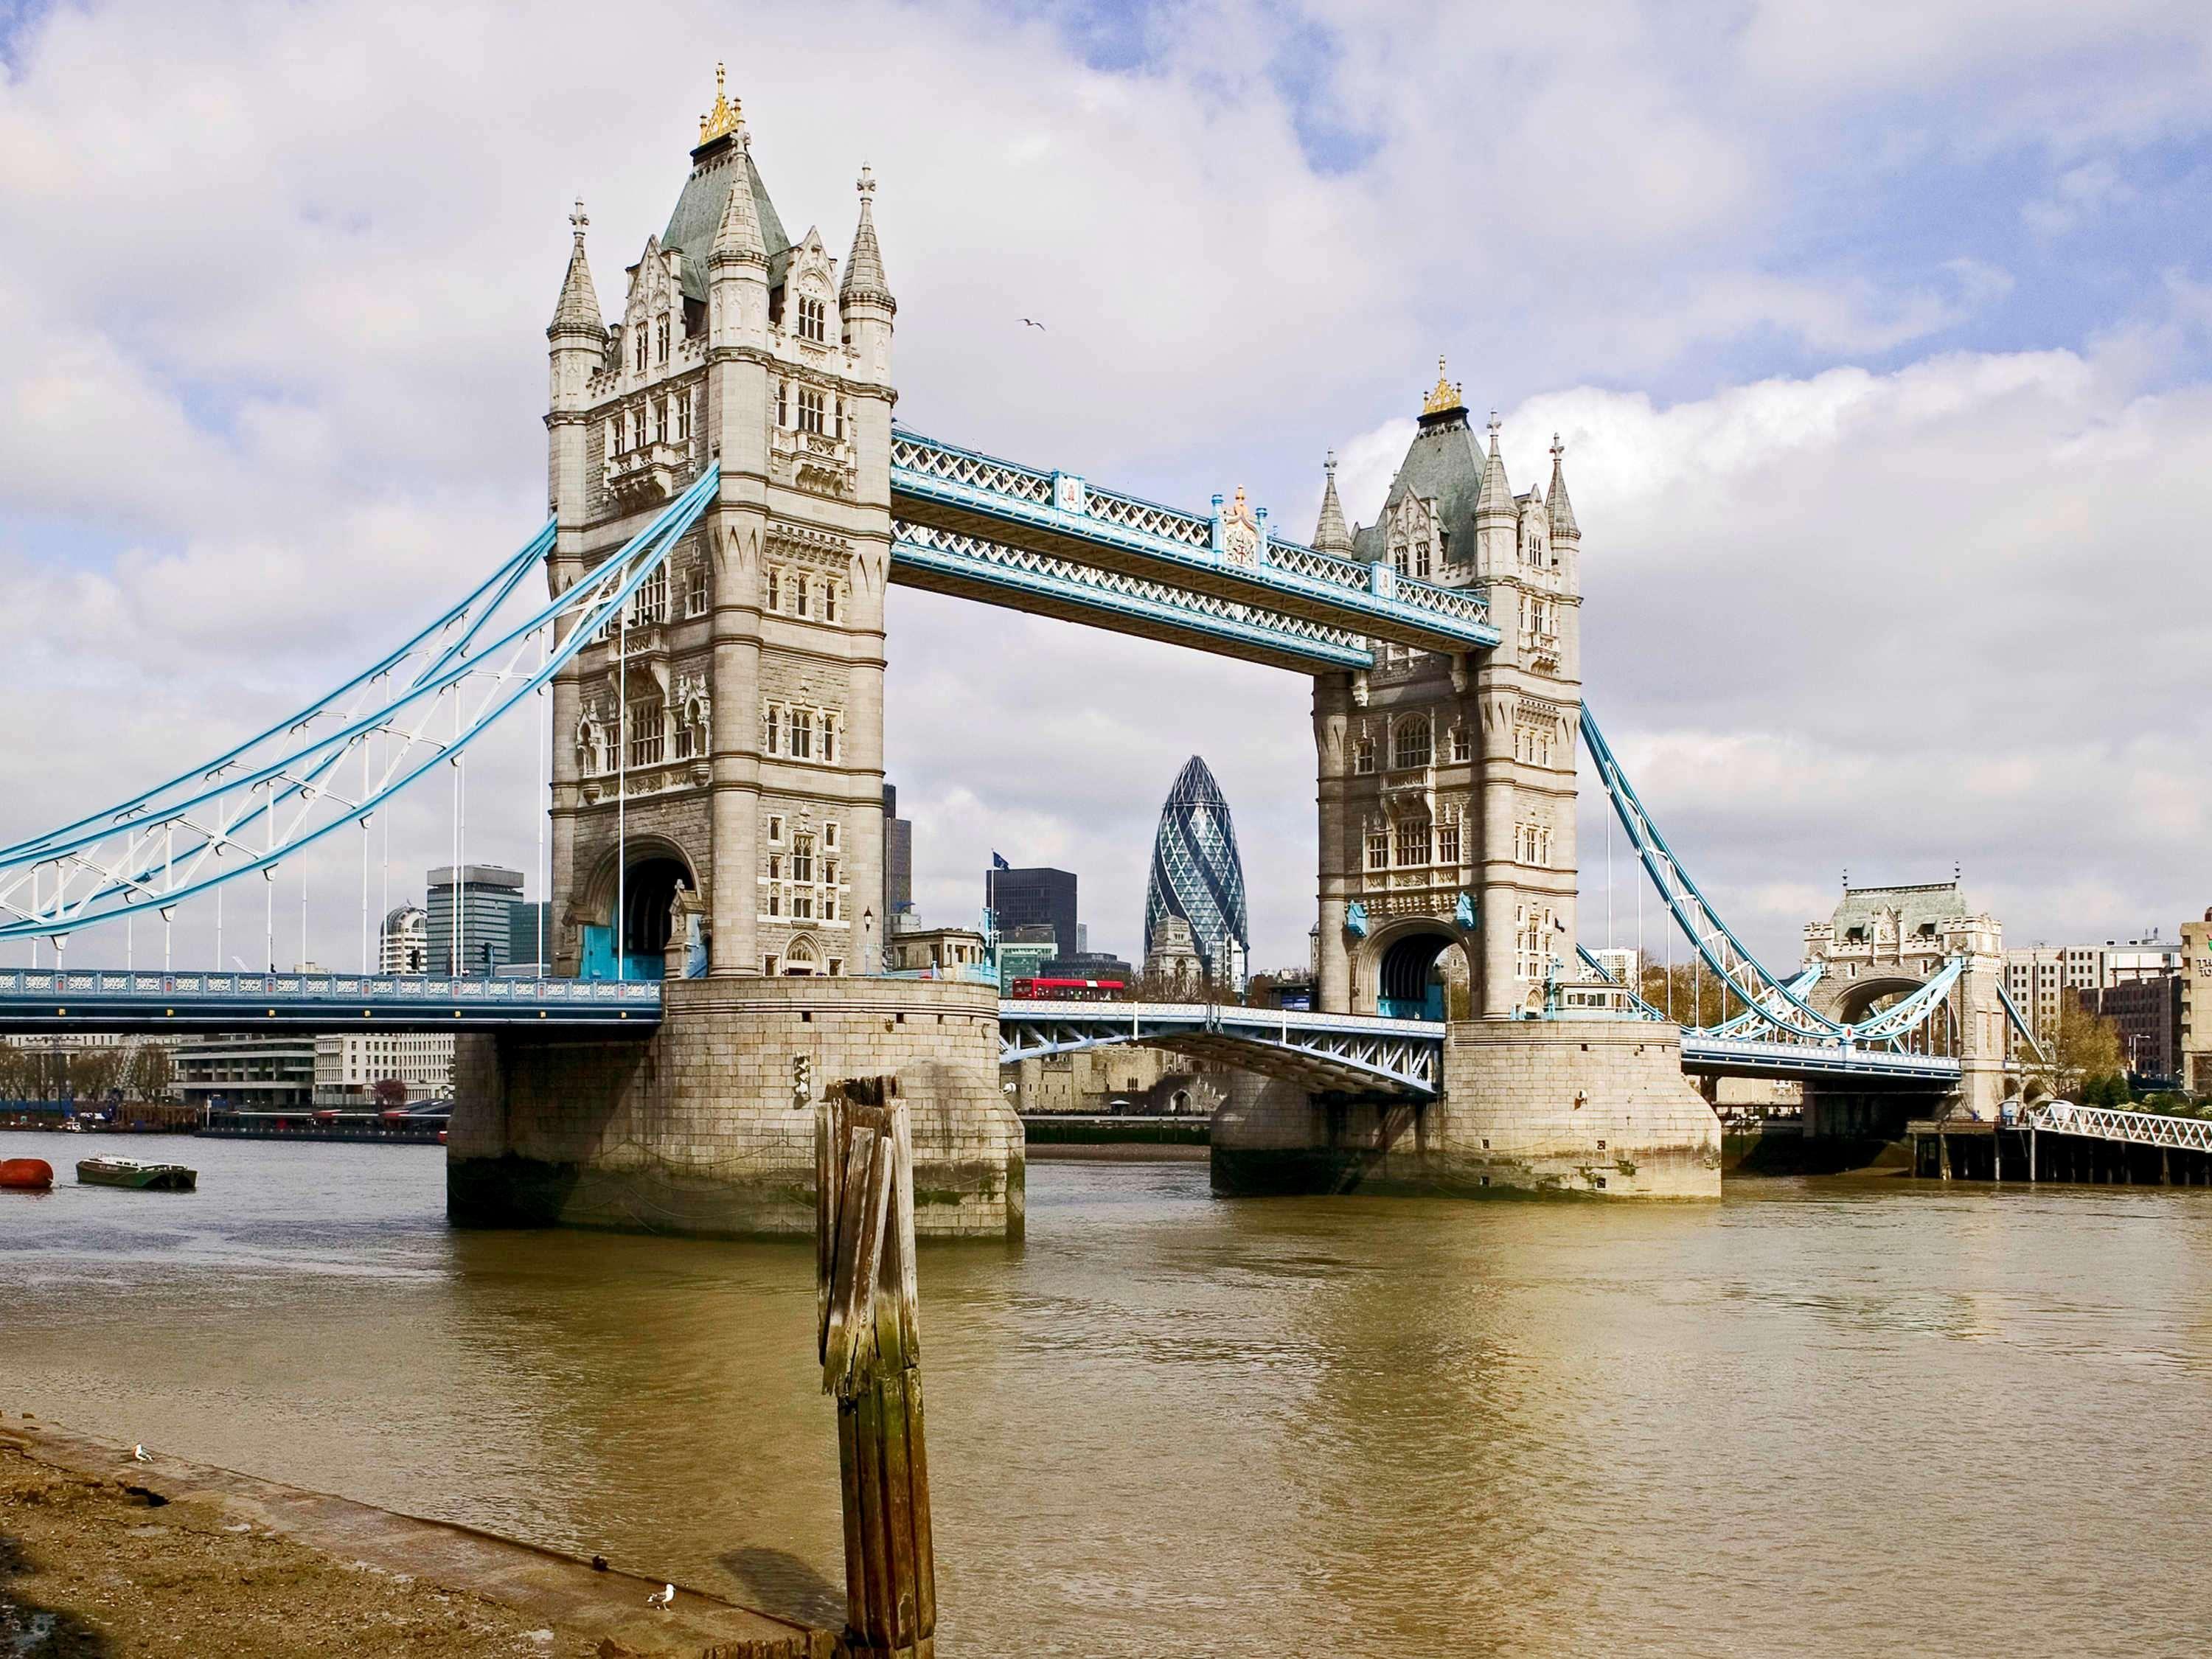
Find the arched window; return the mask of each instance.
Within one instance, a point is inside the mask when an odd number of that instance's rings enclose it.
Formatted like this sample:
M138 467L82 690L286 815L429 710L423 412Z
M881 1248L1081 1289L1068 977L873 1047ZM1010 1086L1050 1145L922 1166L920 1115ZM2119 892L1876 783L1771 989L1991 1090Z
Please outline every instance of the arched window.
M656 327L656 355L658 362L664 364L667 362L670 349L670 318L664 313L658 320Z
M835 622L838 619L838 585L834 581L826 581L823 587L823 617L825 621Z
M779 567L770 566L767 570L765 580L765 609L772 613L781 610L781 575Z
M814 720L811 711L795 708L790 711L787 725L787 751L792 759L812 759Z
M634 357L635 371L641 375L647 368L647 339L646 328L641 321L637 326Z
M791 585L793 589L794 614L801 617L809 616L811 582L809 577L802 573L793 574Z
M826 764L834 764L837 759L838 722L836 715L825 712L821 720L821 759Z
M814 856L814 838L810 835L801 834L794 836L791 858L791 876L794 882L811 884L813 878Z
M1431 763L1432 753L1430 720L1426 715L1410 718L1400 723L1395 731L1393 740L1393 765L1398 769L1425 767Z
M1362 736L1355 742L1353 757L1354 772L1360 774L1371 774L1375 769L1375 745L1371 737Z

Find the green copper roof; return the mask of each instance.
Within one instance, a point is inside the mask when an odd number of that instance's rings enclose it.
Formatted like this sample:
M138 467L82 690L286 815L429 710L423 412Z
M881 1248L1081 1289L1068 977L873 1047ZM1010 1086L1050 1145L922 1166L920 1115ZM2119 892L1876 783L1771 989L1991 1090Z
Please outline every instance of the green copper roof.
M1388 544L1382 526L1390 511L1407 493L1432 500L1447 540L1445 556L1449 563L1472 563L1475 550L1474 515L1484 475L1485 459L1461 410L1444 416L1425 417L1390 488L1382 513L1355 537L1356 556L1370 562L1388 559Z
M732 180L741 173L749 185L769 258L769 282L771 289L781 285L788 264L791 243L748 151L732 136L719 139L696 154L694 166L661 238L663 249L676 249L683 254L682 283L685 296L703 302L707 298L708 261Z

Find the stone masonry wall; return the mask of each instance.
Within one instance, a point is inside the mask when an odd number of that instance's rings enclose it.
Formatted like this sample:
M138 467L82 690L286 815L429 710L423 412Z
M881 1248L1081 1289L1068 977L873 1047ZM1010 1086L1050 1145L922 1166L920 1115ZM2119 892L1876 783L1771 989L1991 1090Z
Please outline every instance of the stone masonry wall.
M456 1060L456 1108L448 1138L448 1213L462 1225L578 1225L706 1236L811 1233L814 1226L813 1112L793 1106L792 1058L807 1054L817 1089L841 1078L895 1073L908 1109L915 1146L917 1229L937 1235L1018 1236L1024 1221L1024 1132L998 1086L996 1000L990 988L947 982L733 977L667 981L663 1025L643 1042L526 1032L463 1040Z
M1719 1123L1711 1109L1681 1072L1678 1030L1645 1021L1464 1021L1448 1027L1441 1099L1418 1104L1332 1099L1279 1081L1240 1079L1212 1121L1212 1185L1227 1194L1350 1191L1717 1199L1720 1192Z

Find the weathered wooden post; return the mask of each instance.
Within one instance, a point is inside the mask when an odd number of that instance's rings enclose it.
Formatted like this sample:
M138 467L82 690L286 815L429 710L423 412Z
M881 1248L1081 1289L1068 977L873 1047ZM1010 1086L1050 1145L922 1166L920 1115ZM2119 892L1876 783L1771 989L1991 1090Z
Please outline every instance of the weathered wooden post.
M824 1390L836 1398L848 1596L847 1648L852 1654L933 1659L936 1604L921 1380L911 1146L907 1115L894 1077L839 1082L826 1090L816 1109L818 1328Z

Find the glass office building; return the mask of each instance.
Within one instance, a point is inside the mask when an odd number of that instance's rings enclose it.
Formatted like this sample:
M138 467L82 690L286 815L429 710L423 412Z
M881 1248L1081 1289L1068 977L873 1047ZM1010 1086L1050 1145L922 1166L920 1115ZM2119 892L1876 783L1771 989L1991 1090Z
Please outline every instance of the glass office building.
M1161 921L1171 915L1188 922L1210 981L1228 989L1240 986L1245 975L1249 945L1244 878L1229 808L1216 781L1202 759L1194 755L1178 774L1162 811L1155 839L1145 913L1145 951L1152 954Z

